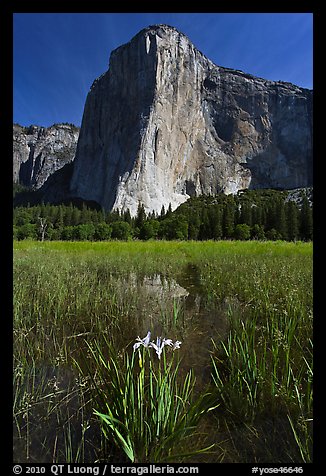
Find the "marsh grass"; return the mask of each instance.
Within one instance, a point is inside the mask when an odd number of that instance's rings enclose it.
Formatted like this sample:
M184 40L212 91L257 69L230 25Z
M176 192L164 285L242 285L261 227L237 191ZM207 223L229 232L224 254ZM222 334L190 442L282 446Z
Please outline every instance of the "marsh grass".
M312 462L312 404L313 398L312 373L312 310L311 269L303 269L298 260L295 268L296 256L279 261L274 255L271 260L257 261L254 268L248 267L245 280L243 274L238 275L237 298L238 306L229 306L228 313L230 328L227 338L214 345L212 360L213 370L212 375L221 403L233 422L241 422L249 428L258 428L266 419L276 420L282 429L279 433L282 437L283 449L287 453L282 457L292 461ZM275 453L264 448L266 457L275 460Z
M212 396L209 392L202 392L196 397L194 396L195 378L193 371L189 370L185 376L181 378L179 372L180 361L176 362L174 353L167 356L165 350L160 361L155 362L156 357L144 348L130 354L130 349L116 349L107 341L105 355L97 343L88 346L94 361L95 375L91 368L87 375L91 378L96 396L94 413L100 418L105 438L114 440L116 445L123 450L131 462L153 462L182 461L188 457L209 451L215 444L202 448L194 447L185 449L185 440L196 433L197 426L203 415L214 408Z
M116 349L127 349L138 334L145 335L149 326L183 341L178 376L183 380L191 368L196 381L194 392L197 397L211 380L219 407L201 420L198 427L207 430L207 436L194 433L189 439L195 448L215 445L216 452L194 456L198 461L285 462L312 461L312 245L308 243L262 242L174 242L90 243L34 242L14 242L14 409L15 461L20 462L68 462L121 461L126 457L114 442L113 437L104 439L98 417L93 414L98 394L94 387L83 375L89 366L98 373L89 345L105 354L108 342ZM162 298L142 293L144 280L160 274L168 284L173 279L188 289L191 295L176 298L165 296L166 304L162 308ZM121 370L126 365L123 359L119 363ZM104 404L98 411L107 412ZM184 278L194 273L190 281Z

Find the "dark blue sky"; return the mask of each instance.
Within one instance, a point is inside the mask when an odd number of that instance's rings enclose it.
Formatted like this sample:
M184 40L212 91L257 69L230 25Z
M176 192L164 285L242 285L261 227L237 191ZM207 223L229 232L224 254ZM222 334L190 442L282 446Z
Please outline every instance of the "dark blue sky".
M312 90L313 15L308 13L132 13L66 14L62 13L22 13L14 15L14 121L23 125L36 124L46 126L61 122L70 122L80 126L86 97L93 80L107 70L111 51L122 44L128 42L138 31L151 24L164 23L174 26L189 37L196 47L217 65L233 68L267 79L287 81Z

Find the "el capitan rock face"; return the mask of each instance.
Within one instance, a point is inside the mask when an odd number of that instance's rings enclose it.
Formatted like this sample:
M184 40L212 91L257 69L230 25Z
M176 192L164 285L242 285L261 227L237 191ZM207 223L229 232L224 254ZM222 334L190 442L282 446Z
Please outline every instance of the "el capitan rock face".
M171 202L172 210L191 196L221 192L232 193L245 188L293 188L310 186L312 182L312 91L300 88L288 83L265 80L239 71L217 66L198 51L185 35L166 25L156 25L140 31L131 41L112 52L108 71L94 82L87 97L70 186L70 196L95 201L108 210L129 208L132 215L136 213L139 202L143 203L147 212L160 212L163 204L166 208Z

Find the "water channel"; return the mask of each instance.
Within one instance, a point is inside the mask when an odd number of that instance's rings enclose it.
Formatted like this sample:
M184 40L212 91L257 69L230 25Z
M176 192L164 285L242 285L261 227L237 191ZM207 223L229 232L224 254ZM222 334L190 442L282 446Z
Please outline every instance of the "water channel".
M127 276L111 275L116 292L122 296L134 296L135 305L133 311L135 322L128 338L144 337L150 329L154 340L157 336L166 337L181 341L180 356L183 372L193 368L196 378L196 387L201 390L209 381L211 369L210 352L213 348L212 339L216 342L225 336L228 330L226 304L214 302L213 298L208 295L202 283L199 269L194 265L188 265L173 277L160 274L140 276L133 271ZM20 411L14 422L14 462L56 462L63 463L72 458L93 462L96 457L96 447L99 443L100 435L99 427L93 424L87 427L87 422L91 422L91 415L85 415L85 401L81 397L84 383L73 366L47 365L45 361L41 367L33 368L30 374L25 375L25 389L32 389L37 396L39 402L29 401L29 391L21 397L26 399L26 411ZM79 444L85 435L82 448ZM85 338L81 336L81 346Z

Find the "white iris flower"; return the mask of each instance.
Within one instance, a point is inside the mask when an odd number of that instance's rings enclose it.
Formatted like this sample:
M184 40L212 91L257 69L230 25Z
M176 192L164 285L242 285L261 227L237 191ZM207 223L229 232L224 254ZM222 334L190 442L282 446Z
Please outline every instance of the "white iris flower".
M145 338L141 339L140 337L137 337L137 341L134 345L133 347L134 351L136 350L142 345L149 348L151 347L155 350L158 357L160 360L164 346L168 346L172 347L173 350L179 349L182 342L178 341L177 340L174 344L172 340L173 339L165 338L161 339L161 337L157 337L156 342L156 344L154 341L150 342L151 333L149 330Z
M173 351L174 350L179 349L182 342L181 342L177 340L172 346Z
M149 330L145 338L142 339L138 336L136 340L139 341L135 343L133 347L134 351L136 350L142 345L145 347L149 347L151 346L150 343L151 332Z

